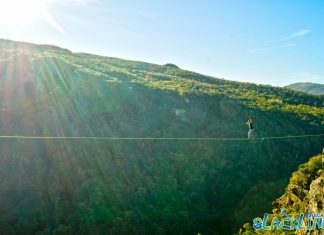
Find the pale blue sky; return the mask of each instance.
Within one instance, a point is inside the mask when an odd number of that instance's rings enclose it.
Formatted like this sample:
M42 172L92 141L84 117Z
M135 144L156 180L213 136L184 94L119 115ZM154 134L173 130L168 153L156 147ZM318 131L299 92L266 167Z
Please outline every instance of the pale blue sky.
M76 52L87 52L103 55L162 64L169 62L174 63L182 68L231 80L277 85L285 85L296 82L311 82L324 83L324 1L320 0L212 0L206 1L186 0L48 0L48 18L42 20L12 25L8 25L4 22L0 22L0 37L4 38L59 45ZM0 4L6 4L6 0L1 0Z

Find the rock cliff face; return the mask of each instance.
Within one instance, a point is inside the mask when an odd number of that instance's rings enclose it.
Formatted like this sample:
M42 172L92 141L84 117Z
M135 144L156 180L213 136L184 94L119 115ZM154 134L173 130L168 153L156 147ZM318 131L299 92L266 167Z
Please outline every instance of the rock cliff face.
M324 214L324 164L323 166L324 155L319 155L312 158L306 163L299 166L298 171L294 172L286 189L284 194L279 198L273 202L273 215L280 214L282 208L285 208L287 214L294 213L305 213L310 212L318 214ZM238 234L271 234L275 231L255 231L250 224L245 224ZM324 229L318 229L315 231L287 231L281 230L279 234L286 234L311 235L324 234Z
M280 208L285 207L288 213L291 212L301 212L310 211L314 213L323 213L324 197L324 174L322 161L322 157L320 155L310 159L310 161L305 164L300 165L298 171L293 173L292 177L284 195L278 199L273 203L274 208L273 213L280 213Z

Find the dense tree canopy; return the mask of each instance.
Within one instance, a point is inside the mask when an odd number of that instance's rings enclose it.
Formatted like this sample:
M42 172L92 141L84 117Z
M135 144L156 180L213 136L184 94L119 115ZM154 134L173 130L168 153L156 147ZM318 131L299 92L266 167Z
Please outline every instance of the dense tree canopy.
M2 234L198 234L230 234L261 211L265 211L271 207L271 202L282 193L292 171L309 156L319 151L323 142L323 137L258 140L220 141L210 140L139 140L27 139L0 139L0 221ZM308 95L283 88L227 81L171 67L72 52L52 46L41 46L0 40L0 135L60 136L142 137L247 137L246 117L253 116L256 137L301 135L324 133L323 96ZM269 185L278 190L268 190L262 185Z

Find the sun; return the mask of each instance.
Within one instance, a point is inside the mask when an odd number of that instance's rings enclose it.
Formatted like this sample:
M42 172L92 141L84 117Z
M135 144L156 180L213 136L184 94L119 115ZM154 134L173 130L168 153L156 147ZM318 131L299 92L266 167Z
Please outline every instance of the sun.
M35 22L45 20L48 15L48 0L0 0L0 24L9 27L22 26L26 26Z

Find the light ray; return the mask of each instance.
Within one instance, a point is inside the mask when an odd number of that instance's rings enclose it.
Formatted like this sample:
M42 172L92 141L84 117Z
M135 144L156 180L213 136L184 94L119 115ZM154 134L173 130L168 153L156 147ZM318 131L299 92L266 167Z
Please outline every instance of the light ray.
M59 23L48 13L47 13L45 17L45 20L53 27L59 31L64 35L67 35L67 33Z

